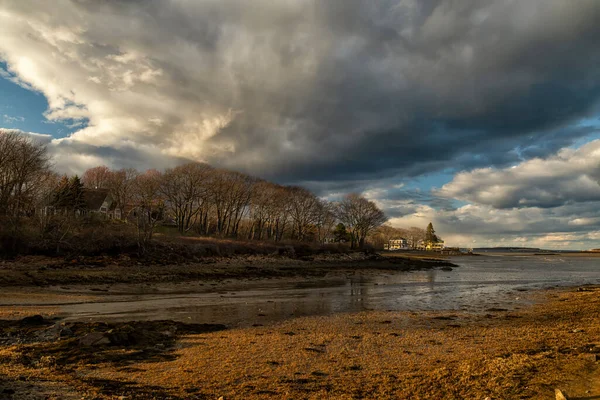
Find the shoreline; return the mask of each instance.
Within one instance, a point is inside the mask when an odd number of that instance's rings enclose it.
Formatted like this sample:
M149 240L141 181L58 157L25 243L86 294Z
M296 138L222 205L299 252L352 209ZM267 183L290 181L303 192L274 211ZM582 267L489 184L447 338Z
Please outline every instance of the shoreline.
M14 391L14 398L60 394L66 399L87 396L100 399L111 399L120 396L143 399L147 398L198 399L223 397L227 399L323 398L342 399L369 397L384 398L490 398L494 399L553 398L554 388L560 388L572 398L594 398L600 394L600 285L577 288L548 289L527 294L536 300L533 305L517 310L494 310L483 316L463 311L423 312L375 311L293 319L265 326L223 330L219 327L186 326L168 321L143 323L133 326L129 323L65 325L75 335L60 337L61 321L51 321L46 325L24 327L21 322L4 323L12 326L13 338L24 335L20 342L0 346L0 385ZM81 346L81 339L94 330L108 332L116 343ZM129 342L123 331L139 335L138 343Z
M321 255L308 257L294 258L282 256L266 256L254 255L223 257L208 257L195 261L173 264L144 264L126 258L90 257L71 260L56 257L30 256L11 261L0 262L0 287L13 287L75 285L131 284L164 282L174 283L194 281L212 281L230 279L252 279L298 277L323 277L329 274L371 270L406 271L440 268L451 268L459 267L443 258L400 256L385 256L377 254L357 253Z

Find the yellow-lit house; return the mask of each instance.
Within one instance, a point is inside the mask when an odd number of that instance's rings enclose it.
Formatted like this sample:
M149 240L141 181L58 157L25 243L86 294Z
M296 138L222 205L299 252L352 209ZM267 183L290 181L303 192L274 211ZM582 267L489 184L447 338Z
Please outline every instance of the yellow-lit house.
M440 241L435 242L427 241L429 242L424 241L420 241L417 248L418 250L433 251L440 251L444 249L445 247L444 241L440 240Z

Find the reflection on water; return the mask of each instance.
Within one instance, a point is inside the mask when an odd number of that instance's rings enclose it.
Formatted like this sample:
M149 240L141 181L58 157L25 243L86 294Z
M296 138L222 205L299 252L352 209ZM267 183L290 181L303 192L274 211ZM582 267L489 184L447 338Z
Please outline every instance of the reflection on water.
M268 323L293 317L373 310L461 310L483 311L490 307L512 307L522 303L521 291L560 285L573 286L591 283L600 283L599 258L569 258L557 256L482 256L478 257L458 257L451 260L461 266L451 271L430 270L424 271L356 275L317 282L283 283L276 280L252 282L239 286L220 287L219 291L183 294L154 294L123 296L108 302L67 305L62 307L62 311L72 319L128 320L133 319L173 319L183 321L203 323L224 323L234 327Z

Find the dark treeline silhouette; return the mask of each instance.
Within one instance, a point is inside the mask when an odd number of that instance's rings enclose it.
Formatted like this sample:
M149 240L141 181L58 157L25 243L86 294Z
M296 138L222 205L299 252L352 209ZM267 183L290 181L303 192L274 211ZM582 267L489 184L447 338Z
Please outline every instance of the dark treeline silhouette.
M81 176L62 176L52 171L50 160L44 146L22 134L0 130L0 217L3 225L1 232L4 236L4 248L9 247L6 240L25 236L49 244L59 252L61 247L69 244L69 238L80 234L82 224L95 221L109 232L119 225L135 229L139 247L151 240L158 227L170 226L182 235L192 235L276 242L287 240L322 244L347 240L351 248L365 247L367 236L386 221L384 213L372 202L357 194L349 194L337 203L321 199L304 187L279 185L239 172L216 168L206 164L192 162L162 171L126 169L113 170L105 166L90 168ZM340 223L347 231L347 236L341 237L335 234L335 229Z

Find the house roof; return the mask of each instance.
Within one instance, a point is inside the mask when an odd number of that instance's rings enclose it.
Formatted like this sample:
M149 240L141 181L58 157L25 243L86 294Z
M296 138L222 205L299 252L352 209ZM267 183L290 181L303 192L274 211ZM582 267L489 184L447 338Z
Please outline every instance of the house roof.
M86 188L83 192L84 201L88 210L99 210L109 194L109 189L90 189Z

